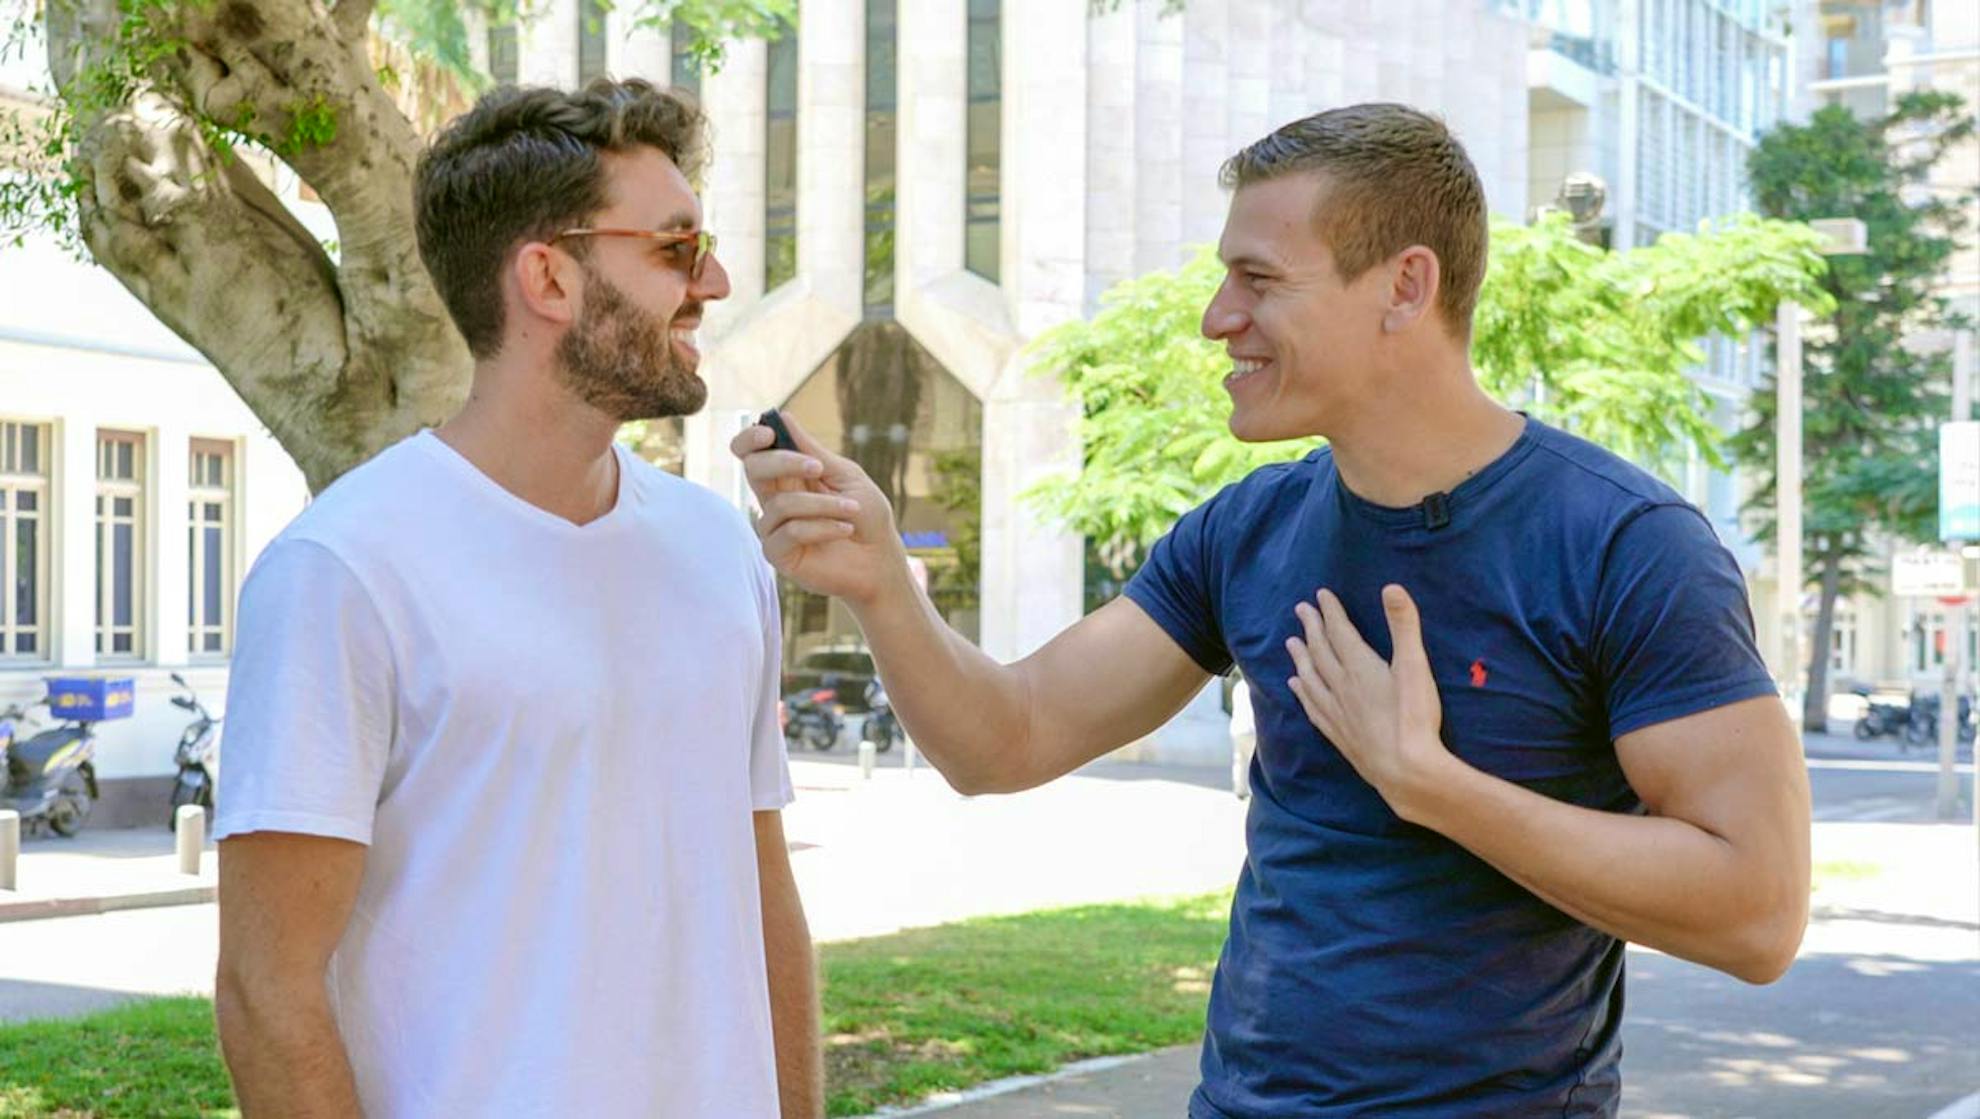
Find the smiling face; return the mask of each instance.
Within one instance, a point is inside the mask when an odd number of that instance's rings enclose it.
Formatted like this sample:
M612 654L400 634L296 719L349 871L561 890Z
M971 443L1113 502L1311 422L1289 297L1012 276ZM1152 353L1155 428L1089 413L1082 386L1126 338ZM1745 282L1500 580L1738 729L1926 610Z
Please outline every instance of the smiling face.
M1383 389L1374 358L1387 305L1389 270L1379 265L1345 283L1316 227L1317 207L1325 205L1325 181L1320 173L1298 173L1246 185L1235 191L1218 251L1227 273L1202 318L1203 336L1224 345L1233 367L1224 384L1232 399L1231 432L1239 440L1258 442L1303 437L1337 430L1359 405Z
M700 355L694 338L706 303L729 295L729 278L719 261L710 256L697 278L690 274L696 247L692 241L666 243L634 236L589 236L579 258L582 276L579 314L556 345L559 379L576 396L620 422L694 413L706 403L707 386L697 373ZM602 154L610 202L586 224L599 229L690 231L701 229L701 205L677 165L654 147L638 147L625 152Z

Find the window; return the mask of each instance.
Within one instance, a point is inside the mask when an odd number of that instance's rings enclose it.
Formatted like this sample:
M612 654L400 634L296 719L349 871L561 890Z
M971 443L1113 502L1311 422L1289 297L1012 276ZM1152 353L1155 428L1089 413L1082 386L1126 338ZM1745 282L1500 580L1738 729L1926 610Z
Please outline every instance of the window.
M1829 666L1832 676L1854 676L1857 648L1857 630L1854 612L1847 602L1839 601L1836 606L1831 625ZM1815 619L1811 616L1809 622L1811 633Z
M670 28L670 83L674 86L700 98L702 77L699 62L688 48L694 37L694 32L684 19L678 15L673 18Z
M95 545L97 601L95 643L97 656L108 659L134 659L144 656L142 621L144 581L145 438L141 433L99 431L97 437L97 483L95 497L96 541Z
M605 75L607 68L607 16L609 9L606 0L580 0L577 6L578 78L580 86Z
M768 45L767 77L765 256L765 291L771 290L795 277L797 260L797 139L798 47L796 29L784 21Z
M50 660L49 635L46 621L49 586L47 511L52 444L48 425L0 420L0 659Z
M1000 281L1001 135L1001 0L969 0L967 40L967 75L965 267L993 282Z
M897 38L896 0L866 0L866 19L864 305L866 318L886 318L892 314L894 298L895 183L897 80L896 60Z
M188 651L193 657L224 656L230 652L233 576L233 537L234 447L229 443L211 440L194 440L191 445L188 526Z
M489 27L487 34L490 76L498 83L513 84L517 79L519 63L516 26L512 23Z

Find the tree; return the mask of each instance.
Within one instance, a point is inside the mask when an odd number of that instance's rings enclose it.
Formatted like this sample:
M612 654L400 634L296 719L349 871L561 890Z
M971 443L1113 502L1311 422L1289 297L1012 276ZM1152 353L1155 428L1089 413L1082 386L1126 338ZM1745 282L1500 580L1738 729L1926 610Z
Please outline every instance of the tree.
M1836 258L1822 284L1835 313L1826 328L1811 333L1804 348L1804 545L1810 582L1820 590L1804 712L1805 727L1825 731L1828 655L1837 598L1873 590L1880 543L1890 538L1925 542L1937 535L1936 426L1948 413L1949 361L1946 353L1921 351L1912 344L1923 332L1962 325L1936 289L1966 225L1972 187L1953 195L1922 190L1929 172L1957 145L1974 136L1974 119L1955 95L1927 92L1904 95L1884 117L1861 121L1839 105L1823 108L1802 125L1784 124L1761 138L1748 163L1755 197L1762 212L1785 219L1859 218L1867 225L1867 253ZM1733 441L1735 453L1765 480L1749 503L1767 540L1775 535L1775 389L1772 375L1753 395L1754 422Z
M1804 226L1740 216L1715 232L1666 236L1653 246L1613 254L1576 239L1566 214L1552 214L1529 226L1494 222L1488 271L1474 323L1473 363L1487 391L1639 462L1653 462L1671 450L1694 444L1717 465L1719 433L1702 408L1701 390L1685 373L1705 360L1698 339L1712 334L1745 335L1770 318L1781 298L1822 306L1820 238ZM1091 539L1114 576L1124 575L1181 514L1254 469L1310 450L1312 442L1244 444L1229 435L1221 378L1229 369L1221 347L1199 336L1200 316L1224 274L1213 251L1205 249L1180 269L1124 281L1106 293L1093 320L1064 324L1036 340L1037 371L1062 378L1083 402L1083 465L1079 476L1051 479L1026 493L1043 510Z
M433 0L301 0L41 0L9 29L10 48L44 40L54 86L45 102L0 118L0 158L14 162L16 172L0 178L0 232L49 227L111 272L166 325L210 360L290 454L314 491L411 431L443 420L465 397L472 361L417 255L410 199L420 133L486 81L468 67L462 7ZM640 23L680 17L696 32L695 53L712 63L724 38L763 33L795 11L795 0L645 0L634 12ZM294 171L335 216L338 239L325 245L288 210L257 171L279 163ZM518 0L483 0L472 6L494 21L516 18Z

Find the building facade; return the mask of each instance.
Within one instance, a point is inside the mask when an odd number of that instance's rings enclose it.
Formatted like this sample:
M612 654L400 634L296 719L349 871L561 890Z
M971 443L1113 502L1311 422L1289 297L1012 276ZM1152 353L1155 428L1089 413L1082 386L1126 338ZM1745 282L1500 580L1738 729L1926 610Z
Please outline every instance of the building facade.
M166 824L174 747L189 717L166 701L180 691L169 676L180 672L216 714L223 707L238 585L257 553L308 501L301 473L215 369L162 325L106 271L75 258L45 236L0 249L0 707L41 699L45 676L71 673L128 675L136 682L133 717L99 724L96 767L103 798L90 825ZM0 72L0 108L32 103L23 74ZM44 710L23 734L54 725Z
M1216 180L1221 161L1278 125L1329 107L1370 100L1399 100L1442 112L1468 144L1495 212L1519 215L1527 199L1526 21L1518 14L1477 0L1423 0L1398 6L1285 0L1194 0L1176 15L1132 0L1103 15L1057 0L804 0L795 35L730 45L719 71L699 75L665 28L637 29L616 9L600 17L581 0L552 0L519 28L486 32L480 45L496 77L569 85L598 72L668 81L698 91L712 120L715 152L705 189L705 212L735 286L732 298L710 309L702 334L709 407L681 425L677 453L652 440L690 478L747 501L727 440L762 408L777 405L867 469L893 497L908 548L927 565L931 595L950 622L1000 660L1021 658L1077 619L1087 598L1083 540L1038 516L1018 496L1036 481L1078 467L1077 408L1054 382L1031 375L1024 345L1049 327L1091 313L1112 283L1173 266L1218 237L1228 201ZM1208 689L1183 719L1140 747L1144 756L1215 761L1228 747L1217 689ZM839 605L786 588L787 656L857 643L857 628Z

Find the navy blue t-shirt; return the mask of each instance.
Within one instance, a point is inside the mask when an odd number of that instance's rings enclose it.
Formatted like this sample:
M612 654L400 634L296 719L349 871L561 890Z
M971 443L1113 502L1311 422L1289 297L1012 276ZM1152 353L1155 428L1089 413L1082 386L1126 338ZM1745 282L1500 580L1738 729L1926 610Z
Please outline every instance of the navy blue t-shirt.
M1325 586L1336 593L1365 640L1386 659L1392 651L1379 589L1398 582L1414 596L1443 709L1443 740L1466 763L1556 799L1607 812L1641 812L1612 744L1629 731L1775 691L1757 649L1742 574L1703 516L1667 486L1604 450L1530 419L1514 447L1447 495L1448 523L1432 528L1423 507L1379 507L1347 491L1327 449L1255 472L1179 520L1125 590L1203 669L1220 674L1236 661L1250 682L1257 729L1245 862L1211 996L1200 1086L1188 1105L1191 1119L1360 1116L1613 1116L1618 1105L1623 944L1554 909L1439 833L1403 822L1308 720L1285 683L1294 672L1283 642L1299 629L1293 606Z

